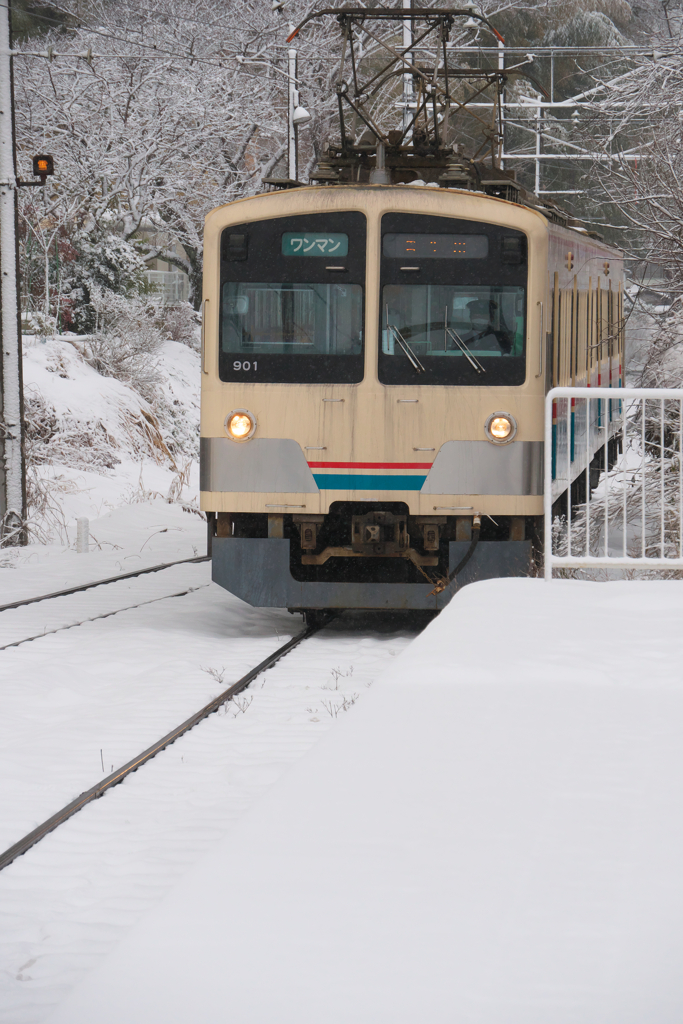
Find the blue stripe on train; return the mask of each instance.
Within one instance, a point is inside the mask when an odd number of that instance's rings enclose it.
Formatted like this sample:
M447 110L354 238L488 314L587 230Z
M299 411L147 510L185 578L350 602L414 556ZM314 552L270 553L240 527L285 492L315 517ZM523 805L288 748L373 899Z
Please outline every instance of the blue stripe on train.
M392 490L420 490L426 478L426 475L375 475L353 474L313 474L317 486L321 489L348 490L379 490L383 491Z

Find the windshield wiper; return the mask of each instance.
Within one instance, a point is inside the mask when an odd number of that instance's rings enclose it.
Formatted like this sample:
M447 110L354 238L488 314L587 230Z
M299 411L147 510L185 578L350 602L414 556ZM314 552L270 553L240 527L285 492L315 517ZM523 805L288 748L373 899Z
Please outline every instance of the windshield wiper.
M387 305L386 309L387 323L387 329L393 336L411 363L416 372L426 372L424 367L415 353L404 338L397 327L389 323L389 309Z
M448 337L450 337L468 360L477 373L486 373L485 369L473 353L471 353L466 344L454 330L448 326L447 318L448 316L448 307L446 307L444 325L444 351L446 351Z

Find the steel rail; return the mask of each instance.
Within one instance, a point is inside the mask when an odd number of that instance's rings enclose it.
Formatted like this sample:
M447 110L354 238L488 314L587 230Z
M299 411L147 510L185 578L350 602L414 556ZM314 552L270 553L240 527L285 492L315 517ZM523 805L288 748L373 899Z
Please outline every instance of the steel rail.
M211 556L199 556L161 564L146 568L132 571L108 578L87 583L44 595L15 601L0 606L0 612L39 602L80 592L96 587L154 572L160 571L180 564L199 563L211 560Z
M0 871L30 849L43 838L74 815L90 802L101 797L110 789L121 782L130 774L135 771L247 687L263 672L272 667L297 646L320 630L326 623L322 626L308 627L296 635L243 676L195 714L92 788L87 790L0 855Z
M128 611L137 609L153 603L189 595L199 590L209 586L209 584L202 584L176 593L163 595L140 602L131 606L127 606L98 614L89 618L83 619L77 622L67 624L50 629L45 628L43 632L8 643L0 647L0 651L2 651L55 634L59 632L74 628Z

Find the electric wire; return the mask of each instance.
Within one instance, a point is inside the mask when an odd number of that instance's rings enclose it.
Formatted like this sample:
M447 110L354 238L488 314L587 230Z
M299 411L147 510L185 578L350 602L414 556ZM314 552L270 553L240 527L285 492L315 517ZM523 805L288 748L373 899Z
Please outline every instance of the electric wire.
M170 57L224 69L223 60L235 60L239 66L263 55L259 52L251 57L247 55L228 55L222 59L201 57L190 52L181 53L120 35L103 31L78 18L75 26L68 26L72 32L82 31L149 50L163 57ZM634 46L590 47L547 47L530 45L526 47L504 47L509 54L533 52L535 56L546 57L556 53L609 53L644 56L650 55L652 51L647 48ZM449 48L450 53L476 54L480 56L500 54L501 50L485 46L455 47ZM307 55L299 52L299 59L321 61L326 60L333 64L337 62L336 56ZM64 22L38 12L31 12L33 17L56 26L64 27ZM183 22L189 24L203 24L193 19L177 16L167 16L170 22ZM97 54L98 59L113 57L120 59L134 55ZM36 53L17 51L16 56L45 56ZM269 49L288 49L286 44L272 43ZM432 53L430 48L417 45L411 49ZM664 48L661 52L664 56L676 55L675 48L669 54ZM126 9L134 12L138 9L126 4L120 4ZM74 17L71 12L55 7L68 17ZM264 33L274 33L278 28L264 28ZM84 56L79 54L58 54L54 56ZM0 2L0 6L8 10L8 5ZM220 24L217 20L208 27Z
M441 593L449 587L454 582L473 556L478 545L480 534L480 520L476 521L478 517L475 517L475 521L472 530L472 535L469 547L460 561L450 573L444 579L438 580L433 590L431 591L429 596L435 596Z
M148 44L125 37L102 31L79 21L78 25L71 27L72 32L82 31L104 38L152 51L147 55L137 55L132 53L124 56L129 58L136 56L140 57L158 55L165 58L169 57L210 66L227 70L235 70L225 67L224 60L235 60L238 65L245 64L245 60L239 61L237 57L228 55L222 60L218 58L212 60L190 53L180 53L160 47L155 44ZM62 26L63 22L36 13L34 16L53 24ZM85 59L85 54L66 54L62 56L73 56ZM13 52L13 56L22 56L23 50ZM110 55L96 55L100 59L107 59ZM34 53L26 52L25 56L39 56ZM111 55L115 59L121 59L120 55ZM7 4L0 4L0 7L7 9ZM47 58L47 53L39 55Z

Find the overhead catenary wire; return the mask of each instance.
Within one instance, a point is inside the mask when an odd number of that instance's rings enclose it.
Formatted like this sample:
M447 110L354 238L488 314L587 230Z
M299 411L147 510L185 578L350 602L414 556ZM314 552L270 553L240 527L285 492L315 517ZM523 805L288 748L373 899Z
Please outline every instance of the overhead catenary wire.
M143 28L149 24L152 34L156 29L173 28L180 22L194 23L192 19L173 15L159 9L143 13L131 33L124 28L120 34L89 24L79 17L73 32L126 42L134 51L127 53L93 53L92 48L86 50L56 51L51 45L44 51L25 49L11 51L18 57L77 60L128 60L137 58L143 63L147 60L180 61L200 64L233 74L240 73L257 80L262 78L261 67L288 79L290 73L280 65L286 57L286 44L279 42L272 36L281 30L279 26L264 25L259 28L261 38L247 40L242 51L211 56L197 54L192 46L189 51L184 52L141 39ZM528 131L563 149L575 149L575 155L564 152L519 152L501 153L501 159L516 163L532 160L548 167L588 160L601 163L618 161L635 162L645 158L643 154L609 154L588 152L565 139L555 139L545 131L541 133L523 123L526 119L519 116L513 119L505 118L510 127ZM563 54L574 54L622 57L646 56L653 60L662 59L676 52L672 49L658 51L651 47L633 46L583 47L561 47L545 46L507 47L503 51L512 59L523 55L526 63ZM595 88L568 99L546 102L528 97L504 104L505 112L514 106L521 115L521 109L569 108L584 105L590 108L594 104L580 100L608 87L610 83L600 83ZM476 43L465 45L458 41L447 46L448 54L457 57L500 58L501 49ZM337 62L337 57L323 52L305 53L303 46L298 55L299 59L323 66ZM432 54L432 48L417 41L411 44L411 53ZM63 24L48 15L39 15L46 23ZM377 44L385 45L384 41L369 34ZM131 4L123 4L124 10L135 11ZM67 16L73 16L67 9L57 8ZM536 188L546 194L552 194L552 190ZM218 19L211 24L220 26L222 20ZM631 70L622 78L635 74ZM581 190L570 190L567 194L573 194Z
M251 66L262 66L277 72L288 78L289 74L274 61L261 59L264 55L263 51L252 55L235 53L213 58L198 55L191 51L181 52L125 36L103 31L85 23L80 18L78 24L72 27L73 32L81 31L143 49L145 54L125 53L93 53L91 49L81 52L68 51L58 52L51 45L44 51L21 49L13 49L9 55L17 57L30 57L48 59L81 59L86 60L129 59L137 56L141 59L175 59L225 70L247 69ZM676 49L655 51L651 48L633 47L506 47L505 52L511 56L518 55L546 57L555 55L613 53L617 55L663 57L675 55ZM472 55L488 56L493 55L500 56L500 50L482 46L448 46L448 54L467 56ZM321 54L309 55L302 51L298 54L300 60L323 64L328 63L335 65L339 59L332 53L328 56ZM282 60L286 58L287 44L270 43L268 51L282 50ZM36 17L55 25L64 23L45 15L35 13ZM433 51L428 47L414 45L411 50L431 55ZM552 106L572 105L571 100L553 104L543 103L543 107ZM270 33L277 29L264 28L263 32ZM193 23L191 19L175 19Z
M271 68L287 76L274 62L260 60L264 53L246 54L228 54L224 56L211 58L188 51L183 53L127 36L104 31L78 19L77 24L69 27L73 33L81 32L142 48L146 54L125 53L121 54L105 53L96 54L89 50L78 54L72 51L58 52L50 45L46 51L15 49L9 52L9 56L22 57L32 57L48 59L62 58L101 59L129 59L136 56L161 59L172 58L226 70L231 70L225 63L233 60L240 67L258 64ZM63 22L45 15L34 12L33 16L54 25L63 26ZM305 58L319 62L326 59L333 63L337 63L337 58L332 54L327 58L312 55ZM282 48L284 60L288 48L283 44L270 44L267 50ZM266 34L282 31L279 26L275 28L263 28ZM7 9L7 5L0 3L0 8Z
M72 32L81 31L144 49L149 57L170 57L219 68L225 68L225 61L234 61L243 66L255 62L254 58L263 57L262 52L250 56L246 54L227 54L223 57L208 58L200 56L190 51L183 53L103 30L85 22L79 17L75 25L69 26ZM678 51L672 46L658 50L651 47L633 46L602 46L598 47L578 46L559 47L547 46L506 47L506 53L513 55L549 56L557 54L575 54L608 53L658 57L675 55ZM125 59L136 55L131 53L119 54L103 54L44 51L29 51L21 49L11 51L11 56L56 57L73 57L107 59ZM472 54L499 57L499 49L488 46L447 46L448 53L468 56ZM302 50L298 57L303 60L336 63L338 58L331 53L327 58L320 54L307 55ZM38 12L32 12L33 17L56 26L63 26L63 21ZM167 17L169 21L203 24L193 19L175 15ZM282 49L284 59L288 47L286 43L271 43L268 49ZM417 44L410 48L416 52L433 53L430 47ZM278 25L271 28L265 27L261 30L267 34L282 31ZM73 17L72 13L57 6L55 7L68 17ZM126 10L137 11L132 5L121 4ZM279 70L273 62L260 62ZM0 3L0 8L7 8L7 4ZM158 23L163 24L161 18Z
M537 56L549 56L556 53L567 54L604 54L608 53L659 57L675 55L680 52L675 44L669 43L657 47L634 44L617 44L594 46L577 45L559 46L546 45L506 46L506 52L512 55L524 55L530 52ZM462 46L447 44L448 53L477 54L498 57L499 48L480 44ZM205 30L221 23L218 19L208 24L202 21L183 15L174 14L170 15L164 12L158 19L159 24L175 22L198 25ZM31 11L32 17L57 26L64 27L63 21L37 11ZM82 29L106 35L78 17L76 26L68 26L74 30ZM117 8L121 8L141 15L140 7L117 0ZM266 33L278 33L284 30L277 24L270 28L265 27L261 30ZM52 7L68 17L75 17L71 12L53 3ZM289 43L272 43L270 48L281 49L285 52L289 47ZM428 46L422 46L418 44L410 49L430 53L435 52ZM154 23L149 14L157 13L148 9L143 12L147 23ZM107 37L124 41L123 37L107 33ZM337 56L329 56L331 61L337 61ZM384 4L378 3L377 7L384 7ZM318 59L312 56L307 59ZM0 3L0 7L8 6Z

